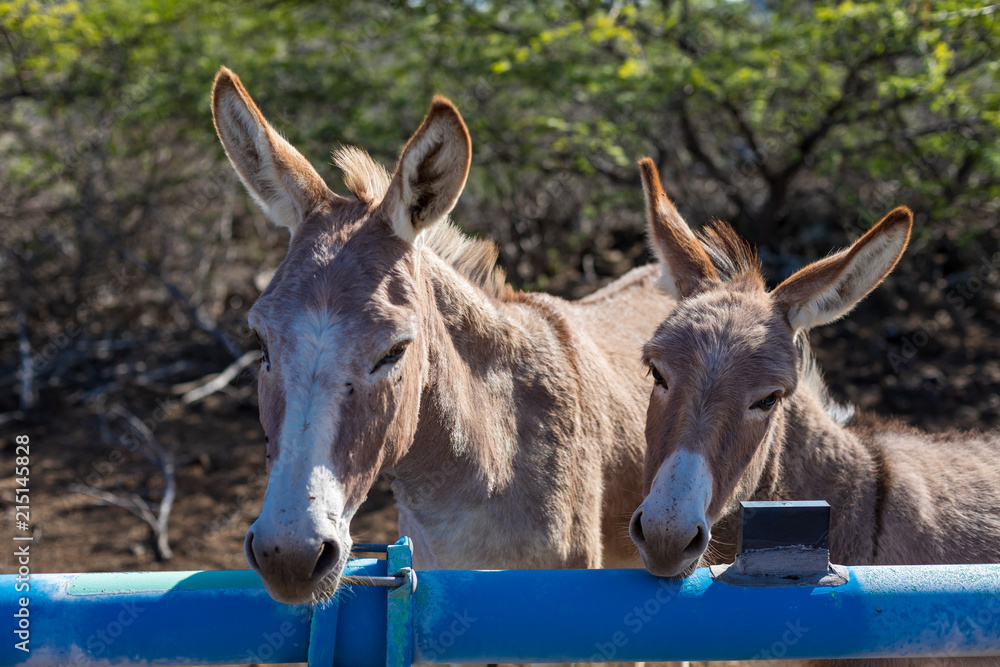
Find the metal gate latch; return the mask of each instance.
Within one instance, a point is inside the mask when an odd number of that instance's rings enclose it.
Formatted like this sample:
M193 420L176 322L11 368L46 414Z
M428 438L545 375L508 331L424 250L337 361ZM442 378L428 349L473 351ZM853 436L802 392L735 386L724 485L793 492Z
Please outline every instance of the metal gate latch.
M417 587L417 575L412 566L412 542L405 535L392 545L357 543L352 546L352 553L386 554L386 574L382 576L344 575L340 582L346 586L374 586L386 589L387 601L386 636L387 641L386 666L391 667L409 667L412 662L413 640L413 596ZM308 658L308 667L328 667L333 664L334 658L339 605L336 600L330 599L316 604L312 612Z

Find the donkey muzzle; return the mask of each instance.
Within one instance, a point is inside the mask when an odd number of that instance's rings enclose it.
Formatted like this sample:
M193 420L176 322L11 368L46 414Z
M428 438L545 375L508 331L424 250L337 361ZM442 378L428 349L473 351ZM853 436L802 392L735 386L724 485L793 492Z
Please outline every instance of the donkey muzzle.
M338 536L334 530L320 532L316 530L287 532L274 530L259 520L248 529L244 544L245 554L250 565L261 577L270 595L277 601L289 603L306 603L333 594L350 552L351 544L349 537Z
M703 455L682 449L675 452L661 465L653 481L648 495L632 516L629 530L631 538L638 548L646 569L656 576L674 577L689 576L708 546L711 536L711 523L707 517L708 507L711 501L712 476Z

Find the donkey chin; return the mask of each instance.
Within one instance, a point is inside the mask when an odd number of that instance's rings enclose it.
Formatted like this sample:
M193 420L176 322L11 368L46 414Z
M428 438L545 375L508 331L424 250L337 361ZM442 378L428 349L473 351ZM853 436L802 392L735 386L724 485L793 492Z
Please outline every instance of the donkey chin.
M331 524L326 531L318 531L311 527L306 531L285 530L276 532L266 523L261 522L263 515L249 529L245 539L244 548L248 562L261 578L268 592L276 601L293 604L300 604L317 602L333 596L338 587L351 550L352 542L345 521L343 530L334 530Z
M639 550L645 569L655 576L670 578L686 578L692 575L701 562L711 537L711 532L708 522L698 522L684 529L674 531L664 530L662 522L652 521L653 517L646 515L641 505L633 515L630 525L630 535Z

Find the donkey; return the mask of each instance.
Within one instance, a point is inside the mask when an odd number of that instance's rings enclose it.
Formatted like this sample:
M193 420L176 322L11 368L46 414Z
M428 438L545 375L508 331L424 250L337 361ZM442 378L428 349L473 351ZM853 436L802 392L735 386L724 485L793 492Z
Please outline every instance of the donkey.
M848 249L806 266L767 293L756 253L727 225L717 222L696 238L663 191L652 160L640 161L650 239L663 269L661 285L678 303L643 349L643 358L654 381L647 412L644 500L632 516L629 532L651 574L667 577L688 577L697 566L732 562L735 548L737 507L744 500L826 499L831 505L830 559L843 564L916 564L1000 562L1000 433L930 435L904 425L838 407L829 398L804 336L809 329L839 319L883 280L900 258L909 240L913 217L906 207L895 208Z
M334 194L306 159L269 125L234 73L223 67L214 81L212 104L215 126L227 154L250 194L274 221L292 231L289 252L249 314L249 324L260 340L259 404L267 451L268 482L262 511L245 538L246 557L275 600L296 603L321 600L334 594L352 545L348 524L379 474L388 475L399 510L400 531L414 538L414 563L419 568L520 568L595 567L639 563L627 538L628 518L641 497L642 415L646 400L644 370L634 355L675 301L656 290L656 265L635 270L577 303L512 290L495 264L495 245L463 236L446 218L463 189L471 164L471 141L462 117L448 99L435 98L425 119L406 145L392 175L360 149L344 147L333 156L353 199Z

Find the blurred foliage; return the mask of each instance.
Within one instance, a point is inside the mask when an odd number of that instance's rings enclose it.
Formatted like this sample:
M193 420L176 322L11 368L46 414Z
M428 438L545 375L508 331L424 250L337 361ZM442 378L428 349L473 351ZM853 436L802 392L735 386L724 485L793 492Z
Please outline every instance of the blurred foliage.
M643 259L642 198L635 161L648 154L659 164L667 190L694 224L716 217L732 220L760 249L773 278L792 271L803 253L825 253L901 202L916 208L920 235L929 243L979 244L994 231L1000 194L1000 23L995 5L977 9L958 1L844 2L687 0L652 2L557 1L500 3L459 1L243 2L122 0L51 2L0 2L0 230L6 327L0 331L5 375L16 367L16 334L10 315L21 313L36 349L78 319L81 303L106 313L83 327L84 339L157 331L183 338L198 317L217 322L238 341L245 310L258 292L253 277L281 260L285 237L250 206L215 139L208 102L212 78L221 63L234 69L272 122L337 188L342 186L327 156L340 143L359 144L389 166L437 92L453 98L468 122L474 143L474 169L454 218L465 228L497 240L513 283L578 296ZM99 295L112 279L110 265L124 262L139 277L129 283L130 302Z

